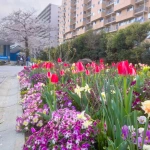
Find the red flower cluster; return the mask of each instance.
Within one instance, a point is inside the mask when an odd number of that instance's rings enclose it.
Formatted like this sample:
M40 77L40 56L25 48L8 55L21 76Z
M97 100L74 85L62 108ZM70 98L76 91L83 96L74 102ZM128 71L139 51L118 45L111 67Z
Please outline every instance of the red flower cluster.
M134 75L132 76L136 75L136 71L132 64L129 64L127 60L126 61L122 61L118 63L118 74L123 75Z

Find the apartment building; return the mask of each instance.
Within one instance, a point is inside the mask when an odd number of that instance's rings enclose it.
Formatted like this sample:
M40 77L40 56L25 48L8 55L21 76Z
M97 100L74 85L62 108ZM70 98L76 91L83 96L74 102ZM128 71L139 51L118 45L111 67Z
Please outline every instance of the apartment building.
M41 20L48 24L49 24L49 31L47 32L48 31L44 32L45 31L41 32L43 31L40 32L40 36L46 39L50 39L49 40L48 46L53 47L59 46L58 45L58 38L59 34L57 33L59 33L58 22L58 18L59 6L53 4L49 4L38 16L37 19Z
M63 0L62 4L64 16L64 40L74 39L73 38L84 33L90 29L92 29L98 32L102 30L104 30L107 32L114 32L120 29L124 28L134 22L141 22L141 23L149 20L150 16L150 0Z
M58 18L58 25L59 29L58 38L58 43L61 44L65 41L64 40L65 36L64 38L65 31L64 27L65 29L65 18L64 20L65 16L65 5L61 5L59 8L59 10L58 15L59 13Z

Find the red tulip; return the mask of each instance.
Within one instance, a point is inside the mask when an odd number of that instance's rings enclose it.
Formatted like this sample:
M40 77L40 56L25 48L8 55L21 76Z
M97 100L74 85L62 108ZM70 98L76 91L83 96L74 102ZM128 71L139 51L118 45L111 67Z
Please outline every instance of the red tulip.
M78 72L83 72L85 69L83 64L81 63L83 62L78 62L77 61L76 66Z
M95 74L96 73L99 73L101 71L100 67L96 65L94 69Z
M100 69L104 69L105 68L104 64L100 64Z
M55 65L53 63L49 62L47 62L45 66L46 69L49 69L53 67Z
M86 70L86 75L90 75L90 71L88 70Z
M51 78L51 82L54 84L56 84L58 82L58 78L57 74L52 74Z
M91 67L96 67L96 63L94 62L92 62L91 65Z
M59 63L63 62L62 61L61 58L58 58L57 61Z
M89 62L86 66L86 68L92 67L91 66L91 64Z
M104 63L104 59L100 59L100 64L103 64Z
M62 64L65 66L63 67L68 67L70 65L66 63Z
M129 64L129 68L128 72L129 70L129 75L133 75L132 76L136 75L136 71L132 64L130 66Z
M61 76L64 76L65 75L65 71L63 70L61 70L60 73Z
M73 75L74 74L78 73L78 71L76 70L72 70Z
M112 67L116 67L116 65L113 61L112 63Z
M49 78L53 77L52 76L51 72L47 72L47 77Z
M123 75L136 75L136 71L134 67L131 65L130 66L127 60L126 61L122 61L118 63L118 74Z

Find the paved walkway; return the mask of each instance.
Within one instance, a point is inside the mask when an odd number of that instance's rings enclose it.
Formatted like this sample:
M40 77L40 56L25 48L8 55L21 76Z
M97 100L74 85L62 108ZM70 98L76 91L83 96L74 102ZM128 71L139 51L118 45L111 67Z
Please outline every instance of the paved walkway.
M22 110L20 105L18 103L20 99L20 90L19 83L17 77L16 77L18 72L22 69L24 69L22 67L14 66L0 66L0 150L22 150L22 147L24 143L24 136L22 133L18 133L15 131L16 119L17 116L22 114Z

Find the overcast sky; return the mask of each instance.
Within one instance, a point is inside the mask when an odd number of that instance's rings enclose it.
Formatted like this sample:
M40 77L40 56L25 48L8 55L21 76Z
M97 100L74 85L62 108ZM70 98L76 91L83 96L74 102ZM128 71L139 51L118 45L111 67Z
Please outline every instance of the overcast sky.
M0 18L4 17L8 15L14 11L21 9L22 10L30 10L35 9L37 11L37 15L38 14L50 3L58 5L61 5L61 1L63 0L0 0Z

